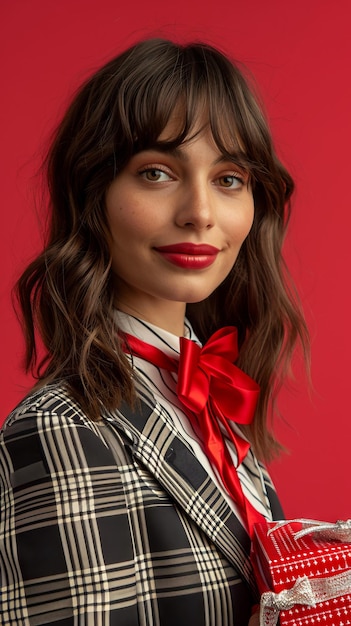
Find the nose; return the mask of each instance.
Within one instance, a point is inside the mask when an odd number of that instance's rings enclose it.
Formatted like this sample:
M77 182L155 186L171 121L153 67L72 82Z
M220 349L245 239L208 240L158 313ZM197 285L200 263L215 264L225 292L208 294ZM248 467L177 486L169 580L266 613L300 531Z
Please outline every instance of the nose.
M193 182L183 189L179 200L176 218L177 225L183 227L187 227L199 230L207 230L213 227L215 218L213 198L208 184L200 180Z

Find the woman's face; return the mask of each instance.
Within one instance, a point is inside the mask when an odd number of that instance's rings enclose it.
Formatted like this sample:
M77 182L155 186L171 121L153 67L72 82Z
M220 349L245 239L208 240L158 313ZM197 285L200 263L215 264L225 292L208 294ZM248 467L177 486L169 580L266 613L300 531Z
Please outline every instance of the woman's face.
M182 334L186 303L198 302L208 297L226 277L234 265L241 246L251 227L254 215L254 204L247 173L221 155L207 127L193 138L169 153L159 149L146 150L135 154L109 187L106 196L107 217L112 238L111 251L116 282L116 307L178 334ZM177 120L173 119L159 138L163 141L173 135Z

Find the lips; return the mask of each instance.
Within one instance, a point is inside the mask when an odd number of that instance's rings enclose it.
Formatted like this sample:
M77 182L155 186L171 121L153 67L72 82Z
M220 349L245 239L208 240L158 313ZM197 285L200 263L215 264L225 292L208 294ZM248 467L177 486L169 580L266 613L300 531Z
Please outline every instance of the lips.
M158 253L162 255L164 259L176 266L187 269L203 269L213 264L220 250L217 248L208 244L195 244L187 242L180 243L157 247L155 249Z
M187 242L175 244L164 246L155 248L157 251L165 253L183 254L194 255L215 255L219 253L219 249L215 247L208 244L195 244Z

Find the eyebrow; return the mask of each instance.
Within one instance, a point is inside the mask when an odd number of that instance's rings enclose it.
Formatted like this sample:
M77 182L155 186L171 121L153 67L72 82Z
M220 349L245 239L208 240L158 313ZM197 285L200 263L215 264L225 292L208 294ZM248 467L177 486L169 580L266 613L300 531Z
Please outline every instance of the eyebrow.
M157 142L149 147L148 147L140 151L154 151L164 153L176 158L178 158L182 161L186 162L190 161L188 155L182 150L180 146L170 147L167 143L161 142ZM241 167L246 167L243 163L247 162L247 157L243 151L237 151L234 153L220 154L218 158L214 161L214 165L220 164L220 163L228 161L238 164L242 163Z
M147 151L154 151L164 153L184 161L188 161L189 159L186 153L183 152L179 146L171 147L166 143L160 142L156 142L140 152Z

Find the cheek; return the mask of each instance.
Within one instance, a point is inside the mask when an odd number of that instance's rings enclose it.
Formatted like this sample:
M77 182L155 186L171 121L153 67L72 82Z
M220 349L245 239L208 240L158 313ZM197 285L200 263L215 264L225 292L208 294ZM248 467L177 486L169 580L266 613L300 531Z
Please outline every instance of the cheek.
M227 232L230 237L232 242L237 245L241 245L248 235L252 227L254 218L254 211L253 207L248 207L245 211L232 217L228 226Z
M145 236L145 233L150 230L150 221L144 211L140 211L128 205L123 205L114 208L107 212L107 218L113 240L120 240L122 244L128 245L128 241L132 241L134 239L140 239Z
M242 222L243 230L243 239L245 239L249 233L252 227L254 219L255 212L254 201L252 194L250 192L248 200L247 205L243 214L243 224Z
M243 238L246 239L246 238L250 232L253 225L254 219L254 207L252 204L252 209L247 217L246 221L245 219L245 224L243 229L244 233L243 234Z
M143 216L144 210L142 200L129 184L127 184L122 174L111 186L106 195L106 209L107 219L113 239L119 239L127 235L131 236L143 230L143 224L146 220L146 216Z

